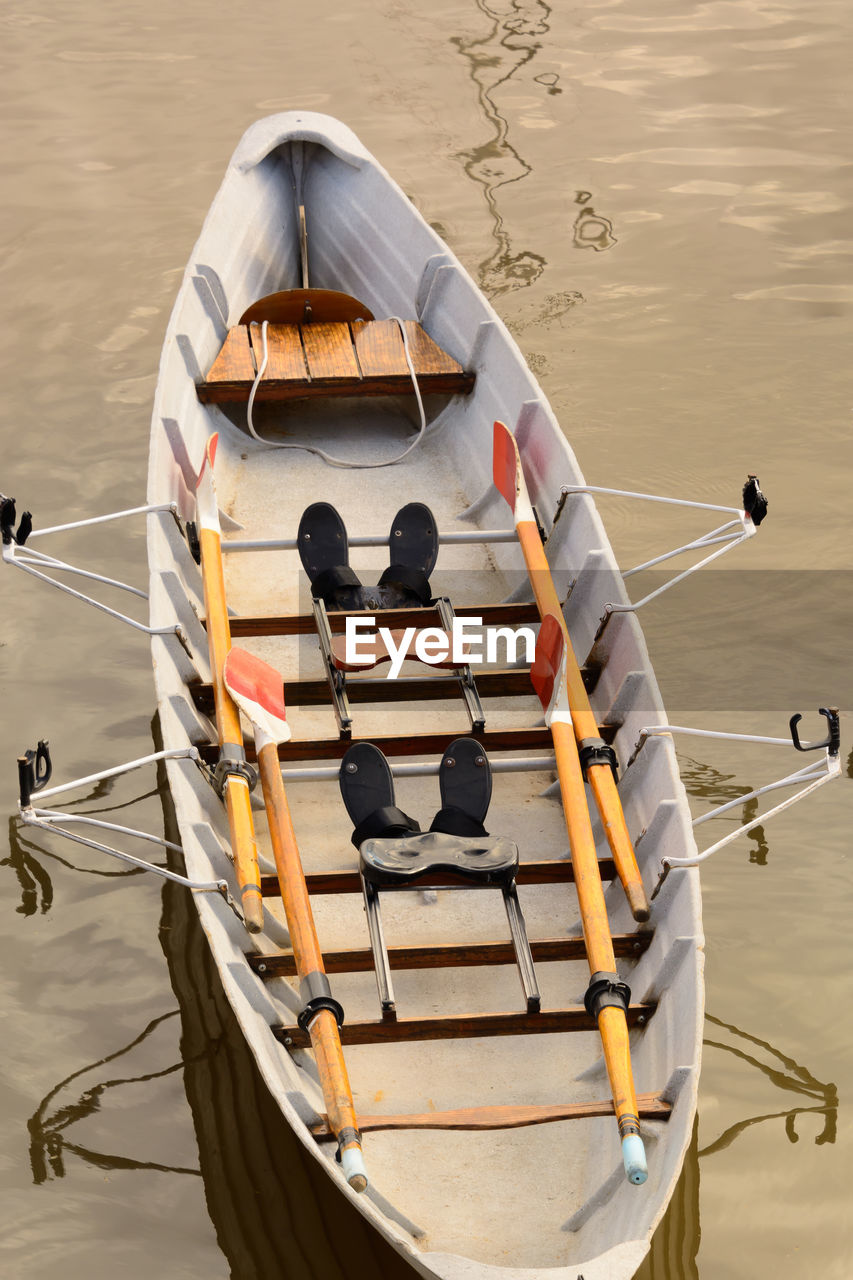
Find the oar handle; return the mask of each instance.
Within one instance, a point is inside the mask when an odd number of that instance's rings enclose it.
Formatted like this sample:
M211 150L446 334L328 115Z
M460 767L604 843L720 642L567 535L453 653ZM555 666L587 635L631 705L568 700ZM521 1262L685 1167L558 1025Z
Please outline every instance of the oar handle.
M632 1133L622 1138L622 1151L623 1163L627 1178L634 1185L642 1185L648 1178L648 1168L643 1140L639 1133Z
M594 764L587 768L587 780L593 793L608 843L634 919L641 923L650 919L650 907L639 869L610 764Z
M229 832L236 874L239 885L245 925L249 931L254 933L263 931L263 902L249 786L245 778L232 773L225 781L223 791L229 823Z
M648 1171L643 1141L640 1133L638 1111L631 1066L629 1041L625 1010L614 1004L599 1009L598 1024L603 1046L606 1066L613 1096L620 1138L624 1169L628 1180L634 1185L642 1185L647 1179Z

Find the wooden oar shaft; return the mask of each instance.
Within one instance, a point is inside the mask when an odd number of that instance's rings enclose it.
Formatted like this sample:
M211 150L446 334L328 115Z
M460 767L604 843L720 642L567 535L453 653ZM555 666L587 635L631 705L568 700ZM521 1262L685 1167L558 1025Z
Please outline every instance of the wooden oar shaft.
M599 733L598 726L592 712L579 667L563 617L562 606L555 588L551 571L535 522L521 521L516 525L530 580L540 615L553 614L560 624L566 647L566 676L571 710L577 738L597 737Z
M258 762L273 851L297 973L301 978L312 972L324 972L323 958L313 918L313 913L281 773L276 744L269 741L258 750Z
M201 562L210 662L214 692L216 724L220 746L234 746L242 748L243 742L238 710L224 684L223 670L225 659L231 646L228 619L220 538L215 531L201 527L199 531ZM257 932L263 929L263 903L249 789L244 779L232 774L226 781L224 795L228 815L232 851L246 925L250 931Z
M273 851L295 964L300 980L325 971L308 891L282 778L276 742L267 742L258 750L258 762ZM340 1142L341 1155L350 1148L360 1148L355 1109L335 1015L329 1010L321 1010L311 1021L308 1027L330 1125ZM364 1189L366 1181L360 1186L351 1180L351 1184L358 1190Z
M572 646L551 572L535 521L519 521L517 528L537 606L542 617L552 613L560 624L566 648L566 681L575 737L579 743L585 739L599 738L599 730ZM635 919L647 920L650 914L648 902L611 770L609 764L590 764L587 774L619 876Z
M566 826L590 972L615 971L615 957L592 829L589 819L582 773L571 726L563 722L556 721L551 725Z
M624 1138L629 1134L639 1134L639 1113L631 1065L629 1039L625 1014L622 1009L611 1006L600 1010L598 1023L620 1136Z
M223 562L220 538L213 530L200 528L199 536L208 641L215 706L215 716L220 745L242 745L242 733L238 710L225 686L223 671L225 660L231 647L231 639L226 599Z
M341 1153L350 1148L360 1149L358 1123L335 1015L330 1010L322 1010L311 1022L309 1031L330 1128L341 1143Z
M530 504L517 446L502 423L495 423L494 480L516 515L516 527L543 625L543 655L547 657L548 633L557 625L562 642L553 675L561 683L551 692L548 718L554 745L566 825L588 960L593 977L588 988L589 1009L596 1016L618 1121L623 1162L628 1180L638 1186L647 1180L647 1166L638 1120L626 1020L627 991L616 975L615 957L585 791L579 743L585 737L599 738L578 665L572 650L561 607ZM614 862L623 874L614 848Z
M561 722L553 722L552 729L567 830L590 972L616 973L616 962L592 830L588 818L582 773L571 726ZM637 1103L630 1058L627 1023L624 1008L608 1007L600 1010L598 1025L620 1133L639 1132Z

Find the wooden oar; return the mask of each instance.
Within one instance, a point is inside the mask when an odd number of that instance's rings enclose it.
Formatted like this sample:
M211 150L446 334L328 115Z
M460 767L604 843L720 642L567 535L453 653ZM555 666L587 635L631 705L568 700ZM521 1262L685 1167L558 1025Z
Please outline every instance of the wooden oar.
M236 647L229 652L224 667L224 680L231 696L253 725L258 762L276 867L304 1008L298 1022L310 1035L330 1126L338 1142L342 1169L351 1187L360 1193L368 1184L353 1100L339 1035L339 1022L344 1012L331 995L283 782L278 755L278 744L290 740L281 675L261 660Z
M573 734L571 714L566 693L566 653L563 633L555 616L549 613L542 620L531 677L551 730L591 979L585 997L586 1010L597 1019L622 1145L623 1162L628 1179L637 1186L647 1179L647 1167L643 1143L640 1135L637 1103L631 1065L626 1013L630 997L629 988L618 980L613 946L580 763Z
M225 590L219 517L213 471L218 435L214 434L208 442L196 486L198 527L209 652L214 694L216 723L220 747L236 766L245 759L239 714L223 682L223 666L231 645ZM223 792L228 815L232 850L246 927L252 933L263 929L263 903L248 780L236 769L225 777Z
M647 1167L637 1111L625 1012L630 997L625 985L618 981L615 958L570 705L569 647L563 618L546 559L535 552L542 549L514 439L502 424L495 423L495 483L515 513L517 528L542 618L531 677L552 735L591 979L584 1002L598 1024L619 1128L625 1174L637 1186L647 1179Z
M565 684L568 705L579 750L587 744L604 748L565 623L562 611L530 501L515 439L503 423L494 422L494 483L513 511L517 530L540 616L553 615L562 630L566 660ZM638 921L649 920L650 910L610 764L588 762L586 777L594 796L608 842L634 918Z

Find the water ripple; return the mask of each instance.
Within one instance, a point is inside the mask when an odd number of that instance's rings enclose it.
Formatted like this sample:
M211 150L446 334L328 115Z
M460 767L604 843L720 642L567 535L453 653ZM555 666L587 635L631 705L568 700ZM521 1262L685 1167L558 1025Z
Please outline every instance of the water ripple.
M728 167L783 167L836 168L851 163L843 157L774 148L749 147L693 148L668 147L635 151L616 155L594 157L598 163L620 164L641 162L679 166Z

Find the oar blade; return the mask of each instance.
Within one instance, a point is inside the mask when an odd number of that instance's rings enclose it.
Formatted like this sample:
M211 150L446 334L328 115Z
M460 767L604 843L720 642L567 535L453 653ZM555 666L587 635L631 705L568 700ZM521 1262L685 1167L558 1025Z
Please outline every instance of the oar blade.
M516 441L504 423L495 420L493 440L493 480L496 487L510 507L515 513L518 494L517 478L520 466Z
M223 671L226 688L234 701L256 728L260 730L270 740L277 743L288 741L291 736L291 727L287 724L283 682L280 673L257 657L240 648L230 649L225 661Z
M566 650L563 629L558 619L552 614L546 614L543 619L537 639L534 661L531 668L531 681L542 706L548 727L558 713L563 718L570 719L568 704L565 695L565 684Z
M209 467L212 475L218 442L218 431L208 439L196 483L197 490L200 485L205 475L206 468Z
M208 529L218 534L220 530L214 475L214 465L218 440L218 433L214 433L207 442L196 484L196 496L198 521L200 529Z

